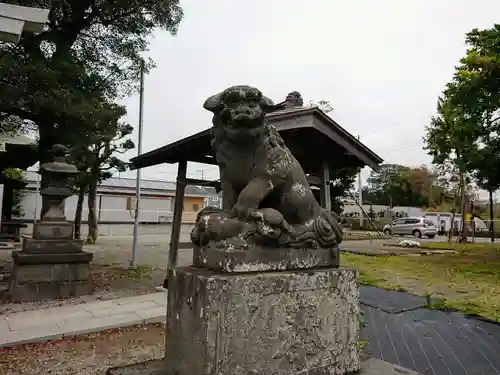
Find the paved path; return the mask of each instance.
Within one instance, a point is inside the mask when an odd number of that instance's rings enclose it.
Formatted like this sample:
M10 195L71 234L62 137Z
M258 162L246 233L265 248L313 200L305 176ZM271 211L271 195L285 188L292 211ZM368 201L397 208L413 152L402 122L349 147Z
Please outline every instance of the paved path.
M68 306L22 312L6 315L0 315L0 347L11 346L17 344L30 343L60 339L65 337L96 332L109 329L148 323L164 322L166 313L166 292L159 292L146 295Z

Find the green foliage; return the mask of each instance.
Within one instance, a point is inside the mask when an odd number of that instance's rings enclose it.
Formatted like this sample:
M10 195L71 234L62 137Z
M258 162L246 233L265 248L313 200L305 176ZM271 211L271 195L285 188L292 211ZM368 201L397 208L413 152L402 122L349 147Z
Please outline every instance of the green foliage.
M62 143L72 148L76 133L83 133L114 111L110 103L137 88L142 54L147 51L151 33L159 28L175 34L182 17L182 10L178 0L75 0L56 1L38 0L7 0L5 3L51 9L50 18L45 30L38 35L24 34L18 44L4 43L0 44L0 98L0 120L14 116L18 118L32 120L39 127L41 158L47 160L47 152L54 143ZM3 120L0 124L0 133L9 128ZM155 66L149 59L146 64L146 70Z
M7 168L2 171L4 176L10 179L21 182L26 182L26 178L25 177L24 172L22 169L14 168Z
M145 264L140 264L133 268L132 268L128 270L129 276L135 280L150 279L154 268L149 265Z
M22 217L24 214L22 203L25 193L22 189L16 189L13 191L12 204L12 209L11 214L15 217ZM4 176L12 180L17 181L24 183L27 182L25 176L24 171L20 169L16 168L7 168L2 172Z
M77 188L95 185L112 176L112 171L115 170L121 172L127 171L128 163L124 161L118 156L136 147L133 142L129 137L133 131L133 127L128 124L119 122L119 117L113 119L109 119L108 125L102 123L98 124L81 139L79 144L73 147L70 155L73 162L77 167L80 173L75 182ZM116 117L121 115L122 111L116 111Z
M24 212L22 204L22 202L25 196L25 192L22 190L17 189L13 191L12 208L11 214L15 217L20 217L24 216Z
M440 206L449 199L449 187L445 185L441 175L435 170L430 170L424 166L413 168L397 164L382 164L378 172L372 171L367 181L368 186L363 189L363 202L372 205L410 206L426 208Z
M348 224L350 229L354 231L360 231L358 230L367 231L372 231L377 230L382 233L384 225L388 224L389 220L383 220L383 221L375 219L370 222L368 220L364 220L363 225L361 226L359 218L353 218L348 220Z
M441 165L448 163L453 165L463 173L467 174L474 178L480 187L490 190L497 190L500 186L500 123L500 25L495 25L490 29L482 30L474 29L466 35L467 51L457 67L452 80L447 86L438 102L437 114L427 128L426 140L428 153L433 157L435 163Z
M91 244L95 244L98 235L97 226L97 219L95 203L99 183L112 176L112 171L116 170L123 173L129 165L118 156L135 147L134 142L127 137L132 133L133 129L131 125L119 122L121 116L124 111L123 107L115 106L115 116L112 118L103 118L101 122L97 123L94 128L89 130L76 146L72 148L71 155L74 163L80 172L75 181L75 192L78 192L80 197L82 193L87 192L89 213L88 221L89 229L87 243ZM80 228L83 199L79 198L75 218L75 232L80 234Z
M346 193L352 189L358 173L360 169L356 168L342 168L340 169L330 169L329 173L330 177L330 190L332 207L332 211L340 215L343 210L343 204L341 200L346 194Z
M360 332L366 327L364 313L361 311L359 314L359 332ZM360 338L358 341L358 349L360 353L363 353L364 351L365 346L369 343L368 340L362 339Z
M24 120L17 116L5 114L0 116L0 136L15 137L13 136L28 134L36 131L36 126L33 122Z

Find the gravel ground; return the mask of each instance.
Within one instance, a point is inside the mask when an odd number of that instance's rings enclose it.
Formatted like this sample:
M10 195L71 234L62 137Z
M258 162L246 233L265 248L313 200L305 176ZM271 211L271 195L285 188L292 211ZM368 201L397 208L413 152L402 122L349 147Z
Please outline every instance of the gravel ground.
M93 269L93 275L94 293L91 295L63 300L16 304L10 303L0 305L0 313L13 312L61 306L62 305L86 303L101 300L120 298L155 292L154 287L162 284L168 259L168 252L170 237L169 233L163 234L140 235L136 255L136 271L129 271L129 266L132 253L132 236L101 236L98 240L98 245L85 246L85 250L94 252ZM366 249L370 251L378 251L387 240L368 240L366 241L345 241L341 246L346 249ZM180 249L178 257L178 265L190 265L192 260L192 250ZM0 250L0 264L11 261L11 250ZM189 241L189 232L185 230L181 234L180 241L185 242Z
M0 314L12 313L16 312L78 304L108 300L146 294L156 292L155 287L163 284L165 273L162 269L154 269L149 266L140 266L134 270L130 270L114 266L96 264L92 264L92 282L94 291L93 294L74 298L55 300L33 302L17 303L9 303L9 301L0 305Z
M133 271L129 269L131 254L132 236L104 236L99 239L97 245L85 246L85 250L94 252L94 259L92 263L92 279L94 290L94 294L75 298L61 300L45 301L25 303L8 303L0 304L0 314L17 312L45 308L56 307L64 305L86 303L127 297L155 292L155 287L163 284L168 256L169 235L148 235L140 237L137 252L136 267ZM179 250L179 265L187 265L191 263L192 257L192 250ZM0 250L0 264L7 264L6 268L10 268L11 256L11 250ZM188 234L183 234L180 241L188 241Z
M108 368L153 359L164 357L164 325L146 325L139 327L106 331L95 334L83 336L69 340L31 345L26 345L0 350L0 374L6 375L104 375Z

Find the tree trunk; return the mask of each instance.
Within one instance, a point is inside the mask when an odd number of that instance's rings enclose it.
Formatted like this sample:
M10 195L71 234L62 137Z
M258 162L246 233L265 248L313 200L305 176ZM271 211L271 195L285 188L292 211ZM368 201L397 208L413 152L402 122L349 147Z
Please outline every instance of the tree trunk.
M85 194L85 186L80 186L78 194L77 206L76 207L74 222L74 227L75 239L80 239L81 237L81 225L83 206Z
M459 186L458 197L456 193L454 196L452 213L451 224L450 230L448 234L448 242L451 242L454 233L455 227L455 220L457 205L457 201L459 196L462 197L464 190L464 178L462 173L460 172L459 182Z
M490 234L491 242L494 243L495 241L494 222L494 207L493 194L493 190L491 187L489 190L489 203L490 207L489 207L490 227Z
M461 196L461 215L462 213L461 222L461 231L459 238L459 242L467 242L466 220L465 219L466 212L465 191L465 178L463 173L460 173Z
M95 244L97 240L98 234L98 227L96 211L96 201L97 183L93 182L95 183L90 184L88 188L88 232L86 244Z
M456 207L456 203L455 203L452 211L451 226L448 235L448 242L450 243L452 239L453 234L455 225L455 217Z

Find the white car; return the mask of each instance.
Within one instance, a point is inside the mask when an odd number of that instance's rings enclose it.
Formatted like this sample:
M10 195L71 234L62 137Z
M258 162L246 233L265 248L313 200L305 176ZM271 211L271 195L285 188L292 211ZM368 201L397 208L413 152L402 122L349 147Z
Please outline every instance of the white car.
M383 229L384 234L389 235L412 235L418 238L424 237L433 238L437 235L438 230L433 222L423 217L407 217L401 218L395 220L390 224L385 225Z

